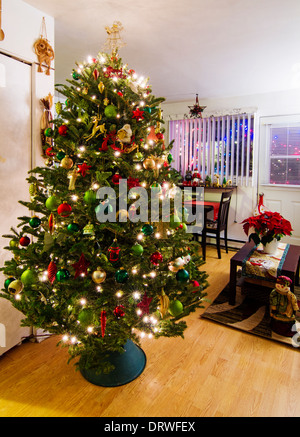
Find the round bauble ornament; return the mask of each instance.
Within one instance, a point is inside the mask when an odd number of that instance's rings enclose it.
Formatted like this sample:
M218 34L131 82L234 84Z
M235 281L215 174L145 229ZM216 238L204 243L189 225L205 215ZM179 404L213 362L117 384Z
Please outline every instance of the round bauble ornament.
M73 79L75 80L79 80L81 76L77 71L73 71L72 76Z
M11 282L8 287L8 292L12 294L16 294L20 293L23 289L24 285L21 280L15 280Z
M61 269L59 269L56 274L56 278L58 282L63 282L69 279L70 277L70 273L67 269L63 268Z
M156 182L154 182L151 186L151 191L156 194L158 194L162 191L160 190L162 189L160 184Z
M118 283L124 283L128 280L129 276L127 271L124 269L119 269L115 274L115 278Z
M60 151L56 154L56 158L60 161L67 155L62 151Z
M78 315L78 320L82 326L86 327L87 326L92 324L94 319L93 312L91 309L83 308Z
M182 303L178 300L175 300L170 302L168 310L170 314L174 317L176 317L180 315L183 311L183 307Z
M172 229L176 229L181 224L178 216L176 215L172 215L170 218L170 226Z
M103 283L106 278L106 272L100 267L98 267L97 270L92 273L92 280L97 284Z
M66 125L61 125L58 129L58 131L59 135L64 136L66 136L67 135L67 131L68 129Z
M29 245L30 243L30 238L28 236L24 236L20 238L19 242L21 246L25 247Z
M70 223L69 223L67 227L67 230L72 233L78 232L80 228L78 224L74 222Z
M73 161L67 154L61 161L61 167L63 167L65 169L71 169L73 165Z
M131 250L134 255L138 256L142 255L144 250L143 248L144 247L139 244L136 244L132 246Z
M34 272L30 269L26 269L22 274L20 280L21 278L22 283L26 286L32 285L36 280L36 276Z
M54 131L53 130L53 129L49 127L50 128L46 128L44 131L44 135L47 137L49 137L53 136Z
M114 315L118 318L123 317L125 314L125 310L124 312L125 307L123 305L119 305L115 307L114 311Z
M117 108L113 105L110 105L106 106L106 107L104 111L105 116L110 119L116 118L117 114Z
M41 219L39 217L35 216L34 216L29 220L29 224L32 228L36 228L39 227L41 223Z
M118 185L120 181L121 177L122 178L120 174L118 173L117 173L113 175L112 178L112 182L116 185Z
M153 234L153 226L149 224L145 224L142 228L142 232L145 236L149 236Z
M19 241L14 239L12 239L11 241L10 239L9 246L9 247L13 248L17 248L19 245Z
M67 217L71 214L72 210L72 208L67 202L63 202L57 209L57 213L61 216L63 217Z
M16 280L14 277L10 277L6 279L4 283L4 286L7 291L8 289L8 288L11 283L12 282Z
M59 199L54 195L52 196L51 196L46 200L45 204L48 210L52 211L56 210L59 204Z
M157 251L153 253L150 258L150 262L155 266L158 266L163 260L163 258L160 252Z
M84 201L88 204L92 204L96 202L96 192L92 190L89 190L85 192L84 197Z
M143 167L147 170L153 170L155 167L155 162L152 158L148 157L150 158L146 158L143 162Z
M188 281L189 279L189 275L188 271L184 269L180 269L176 274L176 278L178 281L179 282L184 283Z
M48 157L52 157L55 156L55 153L52 147L50 147L46 149L46 152L45 152Z

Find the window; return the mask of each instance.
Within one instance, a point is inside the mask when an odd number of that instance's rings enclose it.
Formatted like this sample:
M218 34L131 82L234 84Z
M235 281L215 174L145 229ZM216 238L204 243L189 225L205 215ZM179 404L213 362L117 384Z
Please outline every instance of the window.
M281 126L269 126L269 157L270 161L269 184L300 185L300 123L295 125Z
M217 174L221 184L224 178L234 184L247 185L252 181L253 157L254 114L239 114L217 117L213 116L205 118L177 120L170 121L169 130L169 137L170 141L174 140L174 146L172 152L174 161L173 165L184 177L187 171L197 169L200 174L203 182L208 175L213 180L214 175Z

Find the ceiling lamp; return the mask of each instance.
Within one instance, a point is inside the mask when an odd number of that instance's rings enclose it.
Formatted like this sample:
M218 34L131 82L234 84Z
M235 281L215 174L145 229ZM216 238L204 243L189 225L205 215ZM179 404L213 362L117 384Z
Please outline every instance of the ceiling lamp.
M187 106L190 108L189 115L190 118L202 118L202 113L206 106L201 106L199 105L198 94L196 94L196 101L195 105L191 106Z

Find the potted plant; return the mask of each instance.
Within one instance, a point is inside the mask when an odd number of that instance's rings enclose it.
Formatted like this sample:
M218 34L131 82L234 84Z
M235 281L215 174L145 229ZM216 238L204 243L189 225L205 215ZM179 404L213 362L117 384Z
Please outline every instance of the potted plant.
M288 236L292 235L292 230L291 223L285 219L277 212L266 211L256 216L249 217L242 222L244 231L249 237L249 241L253 240L256 245L262 244L264 247L264 253L272 253L277 247L278 243L283 236ZM271 243L274 243L272 248Z

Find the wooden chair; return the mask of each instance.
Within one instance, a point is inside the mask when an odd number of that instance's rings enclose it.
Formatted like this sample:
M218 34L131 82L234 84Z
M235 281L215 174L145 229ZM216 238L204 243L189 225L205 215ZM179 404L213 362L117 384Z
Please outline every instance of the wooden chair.
M202 247L203 259L207 258L206 257L206 237L208 236L216 239L217 246L218 258L221 259L221 253L220 238L221 232L224 232L224 236L226 253L228 253L227 236L228 218L231 198L233 191L228 191L222 193L218 215L217 220L211 220L207 219L205 223L201 233L194 233L194 237L197 241L200 234L201 236L201 243Z

